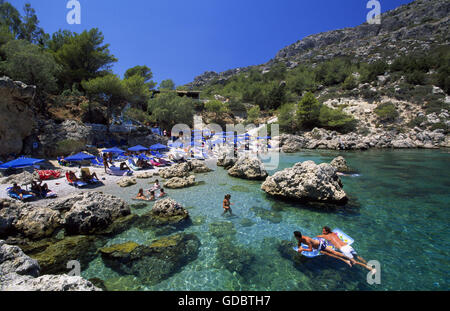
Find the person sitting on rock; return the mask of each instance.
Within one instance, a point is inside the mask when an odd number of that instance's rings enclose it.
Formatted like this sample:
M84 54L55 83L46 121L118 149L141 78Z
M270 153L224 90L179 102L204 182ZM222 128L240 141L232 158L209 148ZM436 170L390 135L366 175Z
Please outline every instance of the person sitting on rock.
M167 192L166 194L163 188L161 188L159 196L160 198L166 196L167 194Z
M35 192L40 194L45 193L49 191L48 186L46 183L42 185L42 181L41 180L38 184L34 179L31 184L31 190Z
M23 199L23 195L26 195L31 194L31 193L25 190L21 189L21 187L16 183L14 183L12 188L11 191L12 192L16 194L21 198L19 199Z
M326 239L322 238L317 239L313 239L307 236L302 235L300 231L295 231L294 236L298 243L298 252L300 253L304 251L309 253L315 249L326 255L340 260L352 267L352 263L348 260L344 259L339 253L329 248L328 247L328 243ZM302 243L308 246L308 248L302 248Z
M141 189L139 189L139 191L135 199L140 200L148 200L146 196L144 195L144 191L141 187Z

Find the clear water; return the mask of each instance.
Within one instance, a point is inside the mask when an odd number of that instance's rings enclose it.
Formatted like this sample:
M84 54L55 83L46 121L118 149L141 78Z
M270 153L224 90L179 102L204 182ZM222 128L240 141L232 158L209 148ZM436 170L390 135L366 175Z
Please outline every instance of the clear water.
M361 290L450 290L450 242L449 235L450 205L450 153L445 150L407 150L385 151L348 152L310 151L281 156L280 170L301 161L312 160L317 163L328 162L337 155L343 155L351 167L359 172L360 176L342 177L344 188L350 198L350 204L342 209L319 209L309 206L277 201L264 194L260 189L260 182L243 180L229 177L223 168L217 168L214 172L197 175L197 180L204 180L204 184L190 188L168 191L170 196L187 207L194 224L183 231L196 234L201 242L201 250L197 259L169 278L155 285L142 284L133 276L122 276L103 265L101 258L95 259L81 274L87 278L97 277L105 280L109 289L128 290ZM367 271L360 267L349 268L345 263L323 256L314 258L297 265L279 251L281 240L294 241L292 232L298 230L311 237L320 234L323 225L340 228L357 241L352 245L358 253L367 260L378 260L381 264L381 284L369 285L366 280ZM229 247L210 233L210 223L231 222L234 227L229 236L232 242L240 251L254 256L242 274L228 270L218 257L218 247ZM108 241L108 245L128 241L146 243L158 237L155 232L131 228L125 232ZM141 180L138 185L124 189L112 188L103 190L120 196L129 203L140 187L146 187L151 180ZM231 193L234 216L221 216L222 210L221 203L225 193ZM151 209L151 202L146 208L132 211L141 214Z

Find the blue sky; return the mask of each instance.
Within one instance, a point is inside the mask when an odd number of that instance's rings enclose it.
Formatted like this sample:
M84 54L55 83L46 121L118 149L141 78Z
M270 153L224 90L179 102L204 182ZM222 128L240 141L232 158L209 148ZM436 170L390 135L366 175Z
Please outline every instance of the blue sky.
M156 82L171 78L178 85L190 82L198 75L206 71L215 71L219 72L234 68L265 63L272 58L282 48L312 34L347 27L353 27L365 22L367 13L371 10L366 8L367 0L193 0L131 0L127 1L109 0L78 0L81 4L81 25L69 25L66 21L66 16L69 10L65 8L68 0L9 0L13 5L21 11L24 4L29 1L36 11L41 25L47 33L52 33L60 29L66 29L76 32L97 27L102 31L105 37L105 42L110 44L110 51L120 60L114 66L113 71L122 76L127 69L136 65L146 65L151 68ZM382 12L413 1L409 0L380 0Z

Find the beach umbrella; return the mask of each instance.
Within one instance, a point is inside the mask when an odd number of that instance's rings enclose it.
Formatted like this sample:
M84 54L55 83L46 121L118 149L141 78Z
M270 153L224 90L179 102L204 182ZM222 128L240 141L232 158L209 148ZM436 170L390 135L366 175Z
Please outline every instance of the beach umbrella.
M149 149L141 145L136 145L138 146L135 146L127 149L130 151L134 152L145 151Z
M267 136L263 137L257 137L257 139L271 139L271 137L270 136Z
M66 161L71 162L82 161L95 159L95 156L89 155L85 153L82 152L65 158Z
M223 140L221 139L216 140L212 141L213 144L219 144L223 143Z
M0 165L0 169L20 168L24 168L29 167L41 162L46 161L43 159L37 159L31 158L19 157L19 158L6 163Z
M153 145L149 148L152 150L153 150L167 149L167 147L168 146L158 143Z
M115 147L107 149L105 149L101 152L106 153L116 153L121 154L125 152L125 151L119 148Z

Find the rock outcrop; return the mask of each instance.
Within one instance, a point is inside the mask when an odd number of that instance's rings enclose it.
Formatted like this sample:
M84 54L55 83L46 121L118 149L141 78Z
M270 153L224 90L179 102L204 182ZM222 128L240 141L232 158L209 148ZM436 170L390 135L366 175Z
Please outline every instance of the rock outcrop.
M153 226L156 227L168 225L180 225L185 223L189 218L189 214L187 210L180 204L174 200L170 198L164 198L166 199L159 200L155 203L151 211L141 216L140 217L137 223L138 226L143 227Z
M39 276L40 272L40 267L37 261L26 255L19 247L7 244L0 239L0 290L3 291L99 291L100 289L96 287L90 282L78 276L58 275L47 275Z
M63 221L64 227L69 235L86 234L92 234L105 229L120 217L126 216L131 213L129 206L120 198L100 192L85 192L74 194L70 196L56 201L49 204L48 207L63 213Z
M276 173L272 176L269 176L262 185L261 189L270 195L305 202L311 201L338 204L342 204L346 203L348 199L346 194L342 188L342 182L336 173L336 169L329 164L323 163L318 165L311 161L295 164L293 167L285 169Z
M247 179L262 180L264 179L269 175L265 169L263 164L260 159L256 158L252 158L243 156L238 159L232 167L227 171L230 176Z
M186 177L190 175L191 167L191 165L187 162L182 163L176 164L166 168L159 170L159 176L163 178L167 179L175 177Z
M330 165L334 167L338 172L347 172L351 171L347 164L347 163L344 157L340 156L339 156L335 158L330 162Z
M237 159L237 158L233 156L234 155L227 152L224 152L218 157L217 162L217 166L220 166L226 168L224 169L228 169L230 168L236 163Z
M187 177L175 177L171 178L164 183L164 187L167 188L172 189L176 189L188 187L193 186L196 184L194 175L191 175Z
M23 148L23 142L25 138L31 135L35 121L34 120L33 102L36 90L36 86L30 86L18 81L14 81L5 76L0 78L0 143L1 141L0 155L7 155L12 153L16 154L20 154Z
M124 177L117 181L117 185L119 185L121 187L128 187L136 184L137 182L136 178L134 177Z

